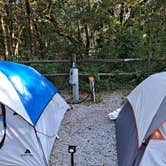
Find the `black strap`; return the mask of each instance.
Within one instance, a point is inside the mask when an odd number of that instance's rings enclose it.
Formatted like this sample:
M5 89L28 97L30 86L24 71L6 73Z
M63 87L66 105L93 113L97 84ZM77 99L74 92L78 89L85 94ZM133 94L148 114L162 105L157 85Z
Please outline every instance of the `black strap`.
M3 117L3 122L4 130L4 134L2 139L0 143L0 149L1 149L4 143L6 135L6 114L5 105L1 104L1 108Z

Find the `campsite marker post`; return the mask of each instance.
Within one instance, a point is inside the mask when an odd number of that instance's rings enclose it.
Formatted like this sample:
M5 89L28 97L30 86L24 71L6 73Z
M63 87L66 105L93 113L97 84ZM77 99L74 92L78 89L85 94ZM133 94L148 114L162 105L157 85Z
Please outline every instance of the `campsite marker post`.
M76 151L76 146L69 146L68 149L68 151L71 155L71 166L74 166L74 154Z
M96 102L95 93L95 84L94 77L92 76L90 76L89 79L90 86L91 98L94 103Z

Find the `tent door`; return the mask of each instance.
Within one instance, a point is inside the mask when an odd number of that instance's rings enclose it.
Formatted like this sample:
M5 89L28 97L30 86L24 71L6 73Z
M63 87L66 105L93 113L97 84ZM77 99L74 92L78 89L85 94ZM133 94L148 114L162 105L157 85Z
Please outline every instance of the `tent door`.
M5 140L6 134L6 112L5 107L2 103L0 106L0 149L3 145Z

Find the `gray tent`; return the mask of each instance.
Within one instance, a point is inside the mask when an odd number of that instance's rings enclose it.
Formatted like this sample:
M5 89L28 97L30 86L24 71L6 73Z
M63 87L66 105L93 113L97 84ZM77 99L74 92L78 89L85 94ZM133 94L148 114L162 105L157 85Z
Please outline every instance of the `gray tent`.
M166 105L166 71L161 73L157 73L152 75L146 79L133 90L126 99L126 101L122 107L117 119L115 120L116 126L117 145L118 161L118 166L166 166Z

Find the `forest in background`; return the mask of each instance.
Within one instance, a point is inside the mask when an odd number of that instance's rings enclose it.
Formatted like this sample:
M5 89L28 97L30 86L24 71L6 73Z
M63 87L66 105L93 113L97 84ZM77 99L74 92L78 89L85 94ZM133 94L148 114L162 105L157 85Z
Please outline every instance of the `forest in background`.
M166 58L166 1L162 0L88 0L5 0L0 0L0 55L1 59L16 61L29 60L43 60L66 59L70 59L73 54L77 56L77 59L95 59L124 58L143 58L147 59ZM93 64L79 65L79 69L82 73L87 72L92 75L96 76L96 80L98 84L98 88L114 89L125 84L136 84L145 77L145 69L147 64L132 63L128 64L121 63L119 64ZM61 64L46 64L42 65L35 65L33 66L43 73L49 73L68 72L69 67ZM114 72L112 73L124 72L124 71L137 73L136 75L127 77L97 77L96 73L103 72L107 73ZM153 63L153 71L163 71L166 69L166 65L163 61L159 63ZM83 86L87 82L86 78L81 78L80 81ZM64 82L65 77L62 82L64 87L67 85Z

